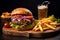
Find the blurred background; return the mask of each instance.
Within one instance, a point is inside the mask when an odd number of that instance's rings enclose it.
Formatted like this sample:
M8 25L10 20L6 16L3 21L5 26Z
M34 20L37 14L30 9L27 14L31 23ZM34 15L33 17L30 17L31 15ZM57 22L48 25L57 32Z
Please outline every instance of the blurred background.
M38 14L37 6L40 5L43 1L47 1L45 0L0 0L0 14L1 16L2 12L8 12L6 11L10 12L14 9L20 7L29 8L27 9L31 10L32 14L33 12L34 18L36 18L37 20ZM46 0L50 2L50 3L48 7L48 16L52 14L53 14L57 17L60 17L59 12L60 14L60 5L59 7L60 1L58 0ZM1 26L1 22L0 24ZM1 28L1 27L0 26L0 28Z
M19 7L23 7L27 8L32 11L33 14L36 19L37 17L38 12L37 9L37 5L41 4L43 1L46 1L46 0L4 0L0 0L0 14L1 16L2 12L6 12L6 11L10 12L14 9ZM59 15L60 11L59 13L60 5L59 7L60 1L58 0L47 0L47 1L50 1L48 12L48 15L54 14L56 17L60 17Z

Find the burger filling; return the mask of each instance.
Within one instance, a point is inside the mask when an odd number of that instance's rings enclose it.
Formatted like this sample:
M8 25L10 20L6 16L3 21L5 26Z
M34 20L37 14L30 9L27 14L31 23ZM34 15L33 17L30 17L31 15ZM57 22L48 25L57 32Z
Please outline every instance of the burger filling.
M29 25L34 25L35 23L34 24L34 20L33 16L21 15L15 15L11 17L12 22L10 22L10 26L15 28L24 27L28 26Z

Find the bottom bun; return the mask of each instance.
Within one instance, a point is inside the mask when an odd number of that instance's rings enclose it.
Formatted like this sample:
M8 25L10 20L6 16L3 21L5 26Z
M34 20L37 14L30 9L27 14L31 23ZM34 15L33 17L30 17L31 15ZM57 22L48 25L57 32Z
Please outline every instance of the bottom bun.
M18 29L16 29L21 31L22 29L23 31L28 30L32 30L34 28L35 24L33 25L33 24L22 28L21 27Z

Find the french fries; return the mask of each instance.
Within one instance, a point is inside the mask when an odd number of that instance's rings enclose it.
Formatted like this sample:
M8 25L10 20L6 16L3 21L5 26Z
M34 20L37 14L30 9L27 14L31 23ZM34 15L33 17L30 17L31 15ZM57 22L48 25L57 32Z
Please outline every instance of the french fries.
M3 12L1 16L1 18L11 18L11 13L5 12Z
M46 27L44 28L42 29L44 30L48 30L50 28Z
M45 23L46 26L52 29L56 29L50 25L49 25Z
M42 33L43 31L43 27L42 29L41 25L39 25L39 28Z
M41 20L39 20L35 27L34 26L33 31L39 31L44 32L44 30L55 30L56 28L57 22L53 22L53 18L51 17L47 18L45 18Z

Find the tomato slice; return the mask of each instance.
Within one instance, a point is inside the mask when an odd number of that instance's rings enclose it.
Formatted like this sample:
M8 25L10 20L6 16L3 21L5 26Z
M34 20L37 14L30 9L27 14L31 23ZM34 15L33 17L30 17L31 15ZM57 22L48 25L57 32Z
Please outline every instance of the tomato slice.
M14 17L18 18L22 17L22 15L17 15Z
M26 16L26 18L33 18L33 16Z

